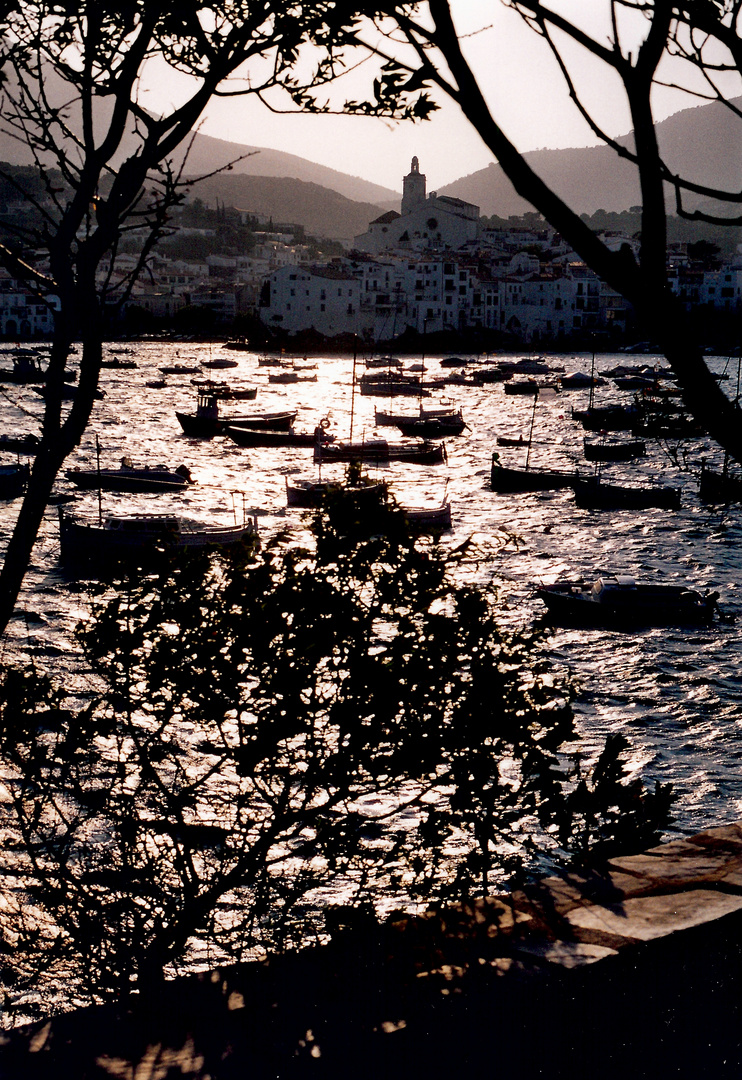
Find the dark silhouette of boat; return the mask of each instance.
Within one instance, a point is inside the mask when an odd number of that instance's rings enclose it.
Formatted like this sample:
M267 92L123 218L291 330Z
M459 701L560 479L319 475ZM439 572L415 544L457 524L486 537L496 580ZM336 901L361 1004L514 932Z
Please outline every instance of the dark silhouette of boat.
M742 475L729 472L728 461L725 461L722 471L713 470L704 460L701 466L701 473L699 483L699 496L702 501L709 503L724 504L732 502L742 502Z
M134 466L128 458L123 458L119 468L94 468L90 469L72 468L65 471L66 477L79 488L86 490L112 490L128 492L165 492L185 490L193 483L190 471L187 466L181 465L172 470L163 465L147 466Z
M15 498L21 495L25 489L30 470L28 464L11 463L9 464L0 464L0 499L7 500Z
M193 521L174 514L142 514L108 515L96 521L87 520L71 514L59 507L60 557L63 563L87 563L105 570L112 560L151 558L164 551L208 550L258 540L256 519L248 518L241 524L223 525Z
M605 438L597 440L592 440L585 438L583 442L584 456L589 461L607 462L628 461L645 455L646 445L643 440L635 439L627 439Z
M196 413L184 413L176 410L176 416L185 434L192 437L210 438L223 433L227 426L266 427L289 429L294 422L297 411L286 411L264 412L232 416L220 416L218 397L210 392L198 394Z
M711 623L717 611L718 592L703 594L685 585L671 585L648 581L639 581L628 575L598 572L595 577L575 580L564 580L537 588L536 594L545 604L550 618L561 625L614 628L673 625L702 625Z
M598 475L577 479L573 485L576 505L583 509L630 509L635 510L652 508L669 509L679 509L681 504L681 494L680 489L652 482L632 484L620 484L604 481Z

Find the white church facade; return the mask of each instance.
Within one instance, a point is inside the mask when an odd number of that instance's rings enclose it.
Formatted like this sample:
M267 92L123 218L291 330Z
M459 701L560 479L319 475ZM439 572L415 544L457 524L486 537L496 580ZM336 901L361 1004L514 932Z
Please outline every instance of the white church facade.
M426 175L420 172L418 157L413 157L410 172L403 180L403 195L400 213L390 211L371 222L367 232L354 238L354 249L374 255L391 250L458 250L479 239L480 227L480 208L464 201L432 192L428 195L426 189Z

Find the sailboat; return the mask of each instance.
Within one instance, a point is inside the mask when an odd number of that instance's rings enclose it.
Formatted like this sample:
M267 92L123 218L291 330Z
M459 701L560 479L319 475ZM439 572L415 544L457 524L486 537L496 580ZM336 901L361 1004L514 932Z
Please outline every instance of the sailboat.
M499 453L493 451L491 467L491 489L501 493L511 493L527 491L553 490L572 487L580 477L576 471L570 471L533 468L530 463L531 451L536 409L540 397L545 393L541 389L534 396L527 447L525 465L521 468L505 466L500 461Z

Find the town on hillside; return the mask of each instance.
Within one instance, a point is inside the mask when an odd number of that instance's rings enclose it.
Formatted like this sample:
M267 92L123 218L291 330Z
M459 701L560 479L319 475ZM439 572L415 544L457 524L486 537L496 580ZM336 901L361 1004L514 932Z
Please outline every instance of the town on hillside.
M367 345L421 335L477 336L490 342L562 347L591 339L616 348L630 341L635 333L632 306L586 266L537 213L492 227L473 203L431 192L416 156L404 180L400 211L388 210L369 223L367 231L343 243L311 241L300 225L278 223L251 210L222 206L210 211L197 201L182 208L171 234L148 260L147 270L117 313L112 333L146 332L165 327L231 333L241 327L285 345L308 336L321 343L358 338ZM742 252L722 260L713 244L701 242L670 244L667 282L689 311L719 319L738 311L742 289ZM9 341L50 335L56 298L32 296L5 271L0 269L0 335ZM114 278L105 268L109 288L129 279L137 263L136 237L131 234L116 257ZM635 233L604 232L601 237L616 251L625 246L636 253L640 241ZM5 205L4 214L21 210ZM242 242L232 242L242 228Z

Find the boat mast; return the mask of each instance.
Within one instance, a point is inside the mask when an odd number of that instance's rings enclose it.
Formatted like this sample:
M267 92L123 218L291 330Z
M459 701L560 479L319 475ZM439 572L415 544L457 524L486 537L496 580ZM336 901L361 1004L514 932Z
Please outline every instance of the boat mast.
M536 408L539 395L538 386L535 391L530 425L527 448L527 453L525 465L525 470L529 470L529 465L534 427Z
M352 443L353 438L354 416L354 407L356 383L357 348L357 335L353 334L353 355L352 378L351 404L350 419L350 442Z
M102 526L102 486L100 460L100 444L97 432L95 437L96 451L97 474L98 482L98 500L99 520L98 524Z

